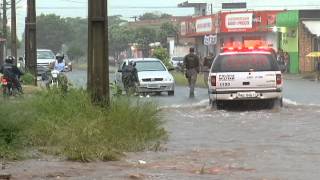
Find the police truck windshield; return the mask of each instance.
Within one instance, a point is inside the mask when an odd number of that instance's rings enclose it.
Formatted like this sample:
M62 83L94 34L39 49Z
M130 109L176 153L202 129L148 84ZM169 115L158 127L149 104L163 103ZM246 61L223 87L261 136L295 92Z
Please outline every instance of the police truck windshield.
M265 54L229 54L227 55L221 55L215 60L213 68L212 67L212 72L240 72L259 71L276 71L280 70L276 62L272 57L271 55Z

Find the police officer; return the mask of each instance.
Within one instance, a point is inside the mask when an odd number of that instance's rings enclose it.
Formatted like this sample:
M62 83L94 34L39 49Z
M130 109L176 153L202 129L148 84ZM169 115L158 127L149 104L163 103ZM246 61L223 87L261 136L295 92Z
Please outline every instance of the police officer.
M193 98L194 96L194 91L197 78L197 74L198 74L200 69L199 64L199 58L196 54L195 56L195 50L194 48L190 48L189 50L189 54L184 57L184 61L183 64L186 71L185 75L188 80L190 90L189 95L190 98Z
M124 87L125 90L127 95L130 95L135 93L136 87L136 83L139 83L138 74L136 67L136 63L132 62L129 62L129 64L124 66L122 70L122 79Z
M210 69L214 59L214 56L212 52L210 52L208 56L204 58L203 64L204 78L204 82L208 88L208 78Z
M24 75L23 74L17 67L18 66L14 65L15 58L12 56L8 56L7 58L6 56L5 63L1 66L0 70L0 74L1 73L3 74L6 79L7 77L10 81L14 82L13 83L16 87L18 91L22 93L22 87L19 80L20 76Z

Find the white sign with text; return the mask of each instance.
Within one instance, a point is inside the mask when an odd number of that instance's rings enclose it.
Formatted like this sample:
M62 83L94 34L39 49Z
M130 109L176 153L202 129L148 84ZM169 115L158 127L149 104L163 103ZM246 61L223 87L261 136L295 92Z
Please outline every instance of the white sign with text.
M205 18L203 19L198 19L196 22L196 32L199 33L207 32L211 32L212 30L213 25L212 20L211 18Z
M253 16L253 14L251 13L239 13L235 14L230 14L226 15L226 19L225 23L226 23L225 25L227 29L233 29L248 28L252 28Z

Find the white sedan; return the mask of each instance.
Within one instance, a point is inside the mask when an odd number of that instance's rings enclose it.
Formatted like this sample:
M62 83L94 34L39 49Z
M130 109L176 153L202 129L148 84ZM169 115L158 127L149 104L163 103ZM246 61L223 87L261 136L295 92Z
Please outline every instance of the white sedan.
M134 59L127 59L123 61L118 70L116 73L115 79L115 83L121 87L123 90L122 75L122 69L124 66L129 64L129 62L134 62L136 63L136 67L138 71L139 85L137 89L138 93L148 93L157 92L155 93L167 92L169 96L174 96L175 82L173 77L168 70L161 60L154 58L136 58ZM174 69L169 69L172 70Z

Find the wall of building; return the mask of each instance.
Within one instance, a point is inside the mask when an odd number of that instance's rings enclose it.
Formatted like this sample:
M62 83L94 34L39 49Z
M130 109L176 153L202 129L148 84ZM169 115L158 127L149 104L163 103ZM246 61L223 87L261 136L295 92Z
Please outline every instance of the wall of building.
M299 73L299 40L298 27L294 27L296 28L284 28L283 32L281 32L281 37L280 48L283 49L284 52L288 52L290 57L289 68L290 73Z
M300 72L304 73L307 72L313 72L315 69L315 59L313 58L307 57L308 54L314 50L315 38L308 30L301 21L299 24L299 56L300 62L299 60L300 68Z

